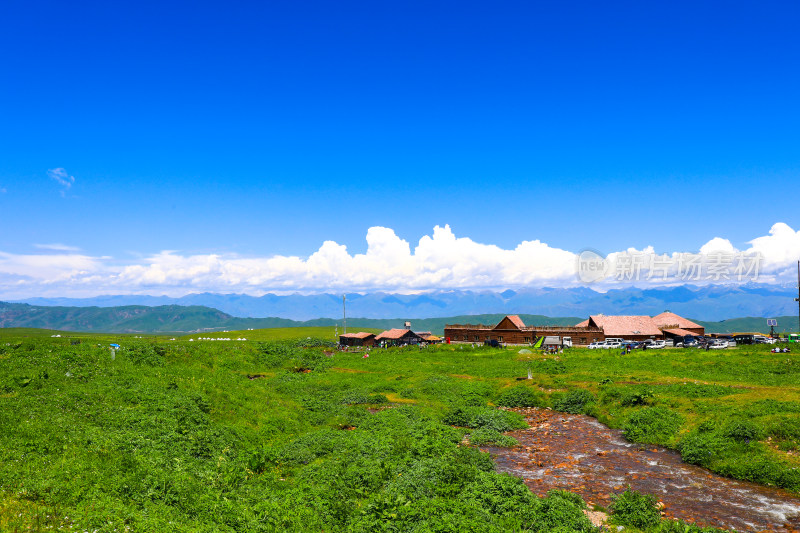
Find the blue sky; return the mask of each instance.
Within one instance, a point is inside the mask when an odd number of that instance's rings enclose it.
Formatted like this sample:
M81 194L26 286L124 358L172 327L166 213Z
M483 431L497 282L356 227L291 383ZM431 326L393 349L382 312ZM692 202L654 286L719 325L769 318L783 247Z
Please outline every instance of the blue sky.
M587 3L363 2L34 2L4 2L0 9L0 255L15 266L0 267L0 290L27 281L19 265L70 262L78 256L104 268L134 266L173 251L182 257L309 258L328 240L347 247L349 255L366 253L368 228L389 228L414 250L421 238L448 224L455 236L509 250L535 239L574 254L587 247L606 253L651 246L657 253L695 252L717 236L741 251L779 222L800 230L794 194L800 174L800 129L798 3L786 2ZM69 292L53 272L47 290ZM33 295L43 287L37 281L25 289ZM185 282L182 290L209 288Z

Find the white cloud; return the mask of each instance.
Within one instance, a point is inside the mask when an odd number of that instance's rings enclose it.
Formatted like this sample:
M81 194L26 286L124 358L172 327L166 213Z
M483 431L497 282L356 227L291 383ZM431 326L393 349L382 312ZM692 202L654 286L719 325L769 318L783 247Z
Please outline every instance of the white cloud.
M35 248L48 250L59 251L72 252L76 252L80 251L80 248L59 243L53 243L49 244L34 244Z
M47 173L49 177L58 183L62 188L61 193L63 197L68 189L69 190L75 182L75 178L67 173L65 169L61 167L58 168L48 169Z
M0 251L0 288L5 277L10 276L21 279L25 279L38 284L51 284L57 282L71 282L80 279L86 275L103 269L102 259L78 254L45 254L37 255L11 254Z
M729 240L718 237L715 237L702 246L700 250L700 254L723 253L734 253L737 251Z
M431 235L424 235L415 246L397 236L392 228L372 227L366 232L367 250L361 254L351 254L345 246L332 241L324 241L319 249L306 258L294 256L244 257L232 255L206 254L187 255L169 249L147 257L124 261L81 254L77 248L61 244L39 244L37 248L58 253L20 255L0 252L0 300L49 295L72 296L143 293L180 295L192 292L240 292L257 295L270 292L374 291L416 292L434 289L498 289L526 286L572 286L580 283L576 275L577 254L534 240L524 241L512 249L477 242L467 237L457 237L449 226L435 226ZM714 237L699 250L707 259L727 254L761 254L760 281L773 282L790 280L800 253L800 234L782 222L770 228L769 234L752 240L747 250L737 250L726 238ZM592 287L602 289L620 285L614 273L634 256L661 258L673 264L669 279L622 279L621 284L672 285L688 282L675 278L676 265L693 254L684 252L657 255L651 246L641 250L631 249L607 255L610 277ZM728 279L704 279L701 283L732 282Z

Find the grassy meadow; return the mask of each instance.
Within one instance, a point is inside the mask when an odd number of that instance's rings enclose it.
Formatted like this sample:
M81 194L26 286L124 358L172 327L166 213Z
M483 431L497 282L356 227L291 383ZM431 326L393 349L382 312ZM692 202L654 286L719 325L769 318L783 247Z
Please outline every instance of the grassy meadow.
M768 347L757 346L707 352L693 349L635 352L631 354L575 348L561 355L519 355L517 350L450 346L372 350L370 354L338 352L326 346L330 327L322 339L305 330L289 338L287 332L249 331L218 334L249 341L194 341L157 337L36 334L29 330L0 330L0 531L593 531L579 497L559 491L538 499L516 478L495 473L490 456L479 451L475 444L514 445L503 432L525 426L521 417L497 406L542 406L594 416L638 442L663 444L679 450L685 459L729 476L778 486L800 493L800 358L795 354L771 354ZM642 531L701 531L693 526L662 521ZM637 531L621 504L612 519ZM109 341L122 345L112 358ZM517 380L532 370L533 380Z
M312 339L319 339L331 342L338 342L337 330L341 335L342 329L331 326L314 326L310 327L295 327L260 329L201 333L195 333L181 336L180 340L216 338L223 339L227 338L234 339L243 338L249 341L274 341ZM363 331L377 334L383 331L382 329L370 328L359 328L350 332Z

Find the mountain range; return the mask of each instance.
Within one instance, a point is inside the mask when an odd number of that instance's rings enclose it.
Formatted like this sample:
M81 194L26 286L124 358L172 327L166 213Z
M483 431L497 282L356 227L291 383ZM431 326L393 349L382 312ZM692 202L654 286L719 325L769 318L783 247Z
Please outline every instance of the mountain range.
M765 317L780 319L778 332L797 331L797 307L794 290L774 286L752 285L725 287L682 287L647 289L626 288L601 293L588 288L507 290L502 292L480 291L443 291L412 295L384 293L347 294L348 327L385 329L402 326L404 320L412 320L413 329L441 333L446 323L474 323L495 324L505 314L518 314L528 325L573 325L593 314L653 315L669 310L703 324L709 332L765 331ZM255 329L277 327L342 325L342 296L337 294L252 296L237 294L219 294L203 293L181 297L116 295L82 299L60 298L33 298L24 302L0 303L0 327L28 327L80 331L126 332L184 332Z
M430 292L412 295L379 292L364 294L347 294L346 304L348 316L378 319L401 317L450 317L458 315L499 314L532 314L553 317L586 317L592 314L654 315L666 310L685 316L710 321L718 321L738 317L773 317L797 314L796 289L769 285L752 284L724 286L683 286L644 289L626 288L599 292L587 287L565 288L530 288L500 292L455 290ZM138 295L113 295L79 299L71 298L34 298L15 301L32 305L80 307L161 306L170 305L210 307L234 317L250 318L277 317L301 321L323 318L340 319L343 313L341 294L267 294L259 297L242 294L200 293L177 297Z

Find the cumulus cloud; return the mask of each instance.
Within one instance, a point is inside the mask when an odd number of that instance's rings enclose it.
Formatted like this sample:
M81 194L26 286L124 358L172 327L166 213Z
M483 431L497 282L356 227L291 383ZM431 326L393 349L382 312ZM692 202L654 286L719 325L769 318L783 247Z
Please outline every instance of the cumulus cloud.
M413 292L437 289L499 289L530 286L566 287L581 284L576 269L579 255L536 240L525 240L511 250L456 236L449 225L434 227L432 234L423 236L415 246L398 236L390 227L370 227L366 235L366 253L351 254L346 246L327 240L308 257L289 256L249 257L214 254L186 254L170 250L129 261L84 255L75 247L59 244L36 245L46 253L19 255L0 252L0 300L45 295L78 296L149 293L180 295L192 292L241 292L256 295L272 292L376 291ZM597 257L606 262L607 277L592 287L601 289L627 284L727 283L752 279L755 273L757 281L776 282L790 280L800 253L800 232L778 222L766 235L749 241L749 248L738 250L726 238L714 237L697 252L674 252L659 255L651 246L638 250L633 248ZM758 258L757 268L748 270L746 279L735 276L735 257ZM638 277L618 275L643 257L648 261L639 265ZM697 260L704 266L703 276L684 280L678 276L695 272ZM720 274L720 261L727 258L732 261L726 276Z
M52 169L48 169L47 173L49 177L58 183L62 188L61 193L63 197L66 193L72 186L75 182L75 178L67 173L65 169L61 167Z

